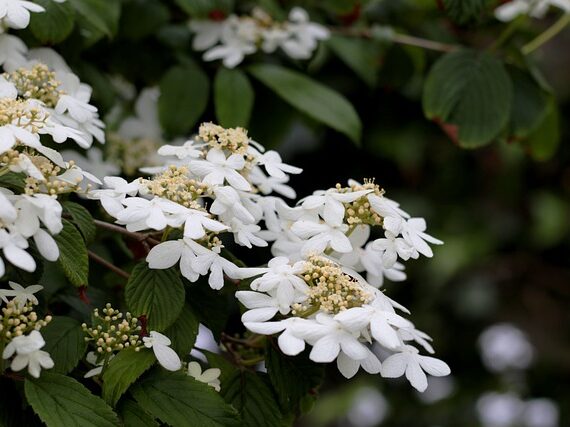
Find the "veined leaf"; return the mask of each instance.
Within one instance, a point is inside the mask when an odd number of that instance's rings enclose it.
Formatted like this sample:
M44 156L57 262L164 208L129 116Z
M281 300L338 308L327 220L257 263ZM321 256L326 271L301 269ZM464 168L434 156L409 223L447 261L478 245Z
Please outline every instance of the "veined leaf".
M41 13L32 13L30 17L30 29L33 35L41 42L45 44L56 44L61 42L67 38L71 33L75 24L75 11L69 2L58 3L52 0L35 0L34 2L45 8L45 12Z
M199 322L196 316L192 311L189 305L186 304L183 308L177 320L165 331L165 335L171 339L172 343L172 348L182 357L188 355L194 346L198 332L199 326Z
M24 388L27 400L34 411L48 427L110 427L119 425L119 421L116 415L104 401L90 392L87 388L73 378L59 374L43 371L39 379L26 379Z
M172 324L179 315L184 305L185 293L184 287L175 269L160 270L149 268L147 263L143 261L134 268L125 289L125 297L128 309L136 316L145 315L147 316L149 330L162 331Z
M457 127L457 141L463 148L476 148L489 143L498 135L508 122L512 93L512 86L508 75L502 63L488 53L464 50L447 54L438 60L429 73L424 89L423 98L423 105L425 114L428 118L439 121L443 124Z
M141 407L131 399L125 399L119 406L119 412L125 427L158 427L159 425L154 418L146 413L142 407Z
M162 421L175 427L186 427L190 421L194 425L202 427L221 427L240 426L235 409L228 405L216 391L206 384L197 381L182 372L170 372L163 370L156 370L140 381L132 389L132 394L139 405Z
M75 224L83 236L84 240L88 243L93 241L96 236L96 227L93 218L87 209L81 205L77 203L67 201L62 203L64 208L71 216L72 220Z
M88 281L88 273L89 269L87 249L84 240L79 232L72 223L63 218L63 229L59 234L54 237L59 248L60 254L58 261L70 282L76 286L86 286Z
M72 318L61 316L55 316L52 320L46 327L42 328L41 333L46 343L43 349L49 353L54 362L53 372L66 374L72 370L83 356L86 349L86 344L82 330L79 322Z
M280 66L268 64L255 64L248 69L250 73L296 109L304 113L319 122L323 123L347 136L356 144L360 142L362 127L361 121L353 106L339 93L313 80L298 72L289 70Z
M102 376L103 381L102 396L105 401L111 406L115 406L118 400L135 381L147 370L153 365L156 359L152 351L144 348L139 351L132 349L121 350L115 357L111 359L107 367Z
M104 0L68 0L82 20L94 30L112 38L117 32L121 8L121 2Z

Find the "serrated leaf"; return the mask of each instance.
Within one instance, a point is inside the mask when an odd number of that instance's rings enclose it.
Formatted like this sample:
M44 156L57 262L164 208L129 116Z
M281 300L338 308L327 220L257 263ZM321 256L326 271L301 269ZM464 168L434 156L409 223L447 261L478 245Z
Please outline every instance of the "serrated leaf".
M183 66L176 66L171 68L163 77L160 83L160 96L158 102L158 111L160 122L165 131L174 135L180 135L187 134L193 127L204 112L208 103L209 93L209 81L208 77L199 66L194 63L189 62Z
M501 131L508 122L512 93L512 86L508 75L502 63L488 53L463 50L447 54L438 60L429 73L424 89L423 98L423 106L425 114L428 118L440 121L444 124L457 127L457 140L460 146L467 148L475 148L490 143Z
M458 24L464 24L477 19L480 17L486 7L485 0L443 0L443 4L446 12L449 17Z
M549 103L550 97L530 75L518 69L511 67L509 72L513 85L513 94L511 106L509 129L509 135L519 138L524 138L538 126L544 119L550 107Z
M172 348L182 357L188 355L192 349L195 343L199 328L199 322L196 316L192 311L189 305L186 304L183 308L177 320L165 331L165 335L171 339L172 343Z
M313 362L308 358L306 352L294 357L285 355L275 348L271 342L268 342L266 349L265 358L266 369L272 384L278 394L281 407L288 412L290 411L297 412L301 403L303 398L312 390L316 389L322 382L324 377L324 370L323 366Z
M55 316L52 320L46 327L42 328L41 333L46 343L43 349L49 353L54 362L53 372L65 374L69 373L77 364L84 354L86 349L86 344L82 330L79 322L72 318L60 316Z
M154 419L154 418L146 413L143 408L130 399L125 399L120 405L119 412L125 427L142 427L140 426L149 427L160 426Z
M272 391L268 386L261 378L263 374L247 371L237 370L228 381L226 387L222 388L221 392L227 402L232 404L240 413L243 427L273 427L281 425L281 413Z
M548 103L548 109L542 120L527 138L525 142L531 154L536 160L543 161L550 159L555 153L560 142L560 122L558 107L553 96Z
M344 37L335 35L325 42L337 56L363 80L369 87L375 87L377 82L381 56L381 49L379 45L373 41L359 39L351 37Z
M87 209L77 203L67 201L63 202L63 206L66 212L70 214L73 222L77 227L83 236L84 240L88 243L93 241L96 236L96 227L93 218Z
M155 370L136 384L130 391L139 405L162 421L175 427L187 427L190 420L193 425L203 427L219 427L240 426L235 409L225 403L221 396L208 385L197 381L182 372L170 372L163 370Z
M144 260L133 269L125 289L125 297L128 309L136 316L146 315L149 330L162 331L172 324L180 314L184 304L185 290L177 271L173 268L165 270L150 269Z
M34 411L48 427L98 427L119 426L119 421L116 415L104 401L90 392L87 388L73 378L58 374L43 371L39 379L25 379L25 394L28 402Z
M353 106L341 94L302 74L276 65L266 64L257 64L249 67L249 72L257 79L272 90L279 96L295 108L317 121L322 123L346 135L356 144L360 142L362 127L360 119Z
M94 30L103 34L110 38L114 36L117 32L121 8L121 2L117 1L99 0L68 0L73 7L84 22Z
M102 376L103 381L102 394L103 399L111 406L115 406L118 400L139 377L155 363L156 359L152 351L144 348L139 351L132 349L128 349L118 352L116 356L112 358Z
M73 285L78 286L86 286L88 281L88 273L89 269L87 249L84 241L80 233L71 222L62 218L63 226L62 231L54 237L59 248L60 254L58 261L66 276Z
M30 22L29 26L32 33L41 43L48 44L54 44L59 43L66 39L71 33L75 24L75 12L72 6L67 2L59 3L52 0L35 0L35 2L44 8L46 12L38 13L32 13L30 17Z
M219 124L225 127L247 127L249 122L254 100L254 92L250 82L246 75L241 71L237 69L228 69L222 66L217 73L214 82L214 96L216 115Z

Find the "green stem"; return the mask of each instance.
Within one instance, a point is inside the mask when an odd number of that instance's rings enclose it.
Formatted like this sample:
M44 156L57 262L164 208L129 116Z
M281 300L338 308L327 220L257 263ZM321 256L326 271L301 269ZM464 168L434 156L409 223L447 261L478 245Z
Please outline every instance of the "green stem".
M254 366L261 362L265 360L265 357L263 356L258 356L258 357L250 359L241 359L240 364L244 366Z
M555 23L534 39L522 47L521 51L524 55L528 55L540 47L554 37L564 29L570 22L570 13L564 13Z
M523 14L518 16L517 18L510 22L508 26L501 32L499 36L488 49L491 53L494 51L505 43L515 32L528 18L528 16Z

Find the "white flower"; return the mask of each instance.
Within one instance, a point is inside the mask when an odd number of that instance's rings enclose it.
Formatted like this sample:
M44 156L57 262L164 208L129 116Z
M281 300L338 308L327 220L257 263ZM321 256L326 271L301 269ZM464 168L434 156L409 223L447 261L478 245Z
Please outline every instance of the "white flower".
M367 356L362 359L353 359L341 350L337 358L337 367L343 376L348 379L353 377L358 371L361 366L366 372L373 374L378 374L381 370L381 363L373 352L366 348Z
M184 144L180 146L172 145L165 145L161 146L158 150L158 154L162 156L175 156L181 160L185 159L189 157L195 159L202 157L202 151L198 148L202 147L200 145L196 145L193 140L187 140Z
M101 361L97 362L97 354L91 351L87 353L86 357L86 361L95 367L87 372L84 376L84 378L89 378L95 376L101 375L103 368L104 362L103 358ZM110 353L109 356L109 361L114 358L114 354Z
M37 305L38 301L34 294L34 293L38 292L44 288L40 285L32 285L25 288L15 282L9 281L9 286L13 289L11 290L0 289L0 298L6 302L6 296L14 297L13 300L19 308L22 308L29 300L32 304Z
M98 179L103 180L106 176L120 173L120 167L110 161L103 158L103 151L97 147L92 147L86 151L85 156L82 155L76 151L72 150L65 150L61 153L67 160L72 160L82 169L96 176Z
M535 18L543 18L546 14L550 6L556 7L563 10L566 13L570 13L570 0L513 0L500 5L500 6L495 9L495 17L499 20L505 22L511 21L521 14L527 14Z
M433 376L445 376L450 374L450 368L446 363L438 359L432 357L419 355L417 348L407 345L402 348L402 352L397 353L390 356L382 362L381 375L386 378L397 378L405 374L411 385L422 393L427 387L427 378L424 371Z
M286 177L285 172L291 174L298 174L302 172L302 169L300 168L283 163L281 157L277 151L269 150L263 154L257 159L259 163L264 166L268 174L273 177L282 179Z
M194 283L199 278L199 274L192 268L192 261L196 256L197 248L201 245L188 238L166 241L153 247L147 256L146 260L149 264L149 268L154 269L166 269L171 267L180 261L180 268L182 276Z
M330 33L326 27L316 23L310 22L308 14L305 10L299 7L293 7L290 12L287 24L287 29L290 33L291 37L281 43L281 48L291 57L295 59L308 59L316 48L319 40L324 40L330 37Z
M334 250L341 253L346 253L352 251L352 245L345 233L348 231L348 225L344 224L337 227L332 226L326 223L319 223L305 220L301 220L296 222L292 225L291 230L294 234L303 239L307 239L303 246L302 250L303 254L319 254L324 252L329 245Z
M369 193L372 190L364 190L346 193L339 193L334 189L323 192L318 192L314 195L306 197L303 201L302 205L304 209L318 209L320 214L328 225L337 227L341 225L343 222L345 211L343 203L350 203Z
M484 331L479 338L478 342L484 364L489 369L494 372L502 372L511 369L525 369L529 367L533 358L534 350L526 334L514 325L506 323L502 323L491 326Z
M203 372L200 364L194 361L188 363L187 374L195 379L200 382L205 383L212 387L219 392L221 388L220 387L220 381L219 377L221 373L220 369L216 368L209 368Z
M182 365L180 358L174 350L170 348L171 340L164 335L156 331L150 331L149 337L143 337L144 346L152 349L157 359L161 366L170 371L176 371L181 369Z
M371 248L381 252L382 265L386 268L392 268L395 264L399 256L403 260L407 260L410 258L418 258L415 252L403 238L395 237L396 236L387 230L385 233L385 238L376 239L372 244Z
M220 42L222 39L225 23L223 21L203 20L191 20L189 24L190 30L195 34L192 43L192 49L200 51L206 50Z
M46 10L41 6L33 2L22 0L2 0L0 3L0 21L7 26L16 29L21 29L25 28L29 25L30 17L30 12L43 12Z
M234 216L238 219L246 223L254 223L255 219L249 211L243 206L239 193L232 187L227 186L225 187L218 187L214 188L214 192L215 198L210 207L210 212L216 215L220 216L224 215L225 216L229 215Z
M250 182L257 187L262 194L267 195L274 192L291 199L296 198L296 193L293 188L286 184L289 180L288 176L281 178L277 178L265 175L259 167L255 166L250 172L249 177Z
M259 292L249 291L238 291L235 295L238 300L249 310L242 315L241 319L244 324L250 322L264 322L274 317L279 310L279 301L274 297ZM287 314L290 310L286 310L283 314Z
M121 124L116 132L121 136L128 139L149 139L159 141L162 139L162 131L158 117L157 103L160 95L159 88L146 88L141 91L134 105L135 116L127 117Z
M308 326L316 323L315 319L305 319L296 317L292 317L280 321L272 322L256 322L252 321L243 324L252 332L264 335L270 335L282 332L278 339L279 346L283 353L290 356L296 355L302 352L305 348L305 341L301 336Z
M260 232L261 227L255 224L246 224L235 218L231 220L231 231L234 235L235 242L242 246L249 247L251 250L252 246L264 247L269 246L267 242L255 234Z
M224 274L231 278L236 279L242 278L239 274L239 268L234 264L220 255L219 252L221 248L215 247L211 250L201 246L196 251L196 257L191 260L192 269L201 275L206 275L210 271L208 282L211 288L217 290L221 289L224 285Z
M241 19L232 14L224 23L221 39L221 45L213 47L204 53L203 58L206 62L222 58L224 66L229 68L233 68L243 61L245 55L251 54L256 51L256 42L259 30L255 22L250 19Z
M135 180L129 183L124 178L108 176L103 179L106 189L89 191L87 198L100 200L103 207L111 216L116 217L118 213L124 209L122 201L126 198L127 195L134 196L139 191L139 179Z
M350 358L354 360L361 360L366 359L369 355L368 349L358 339L359 333L348 329L330 316L322 313L316 314L315 323L310 323L305 326L305 329L299 332L313 347L308 358L316 362L323 363L331 362L336 359L341 350Z
M15 233L10 233L0 228L0 249L2 249L4 255L7 260L14 265L26 271L31 272L35 271L36 263L32 256L25 251L28 247L28 242L22 235ZM0 277L4 275L5 271L4 263L0 257Z
M243 155L237 154L231 154L227 159L223 151L219 149L214 148L209 150L205 160L197 160L191 161L189 166L193 173L199 176L205 184L212 185L223 185L224 181L236 189L246 191L251 190L251 186L244 177L236 171L243 169L245 165L245 161Z
M402 222L402 230L401 232L403 239L421 254L427 257L433 257L433 250L427 245L426 241L435 244L440 245L444 243L440 240L435 238L424 232L427 228L425 219L421 218L412 218Z
M25 63L26 61L25 55L27 51L27 48L24 42L19 38L13 35L2 33L0 33L0 65L7 69L15 69L21 64Z
M16 354L9 367L14 371L19 371L27 366L29 374L35 378L39 378L41 369L53 369L54 363L50 356L47 352L40 350L45 344L45 342L39 331L34 330L27 336L23 335L13 338L5 348L2 355L3 359L8 359Z
M149 200L139 197L132 197L122 200L125 209L117 213L116 217L119 224L126 225L127 230L132 231L138 231L146 229L162 230L168 226L178 227L183 223L185 214L187 213L188 209L181 205L166 199L155 197Z

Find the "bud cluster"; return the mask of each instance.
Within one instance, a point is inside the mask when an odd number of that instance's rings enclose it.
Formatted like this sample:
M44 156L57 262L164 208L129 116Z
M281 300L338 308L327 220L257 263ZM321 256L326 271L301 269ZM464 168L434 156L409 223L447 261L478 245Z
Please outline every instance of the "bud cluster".
M146 188L149 193L175 202L189 208L203 210L201 206L196 200L209 190L207 185L195 179L189 177L189 172L188 167L171 165L162 173L157 175L151 179L141 179L141 186Z
M342 271L340 265L322 256L311 256L305 264L305 268L301 275L306 283L310 286L307 293L308 299L302 303L294 304L292 314L301 316L305 313L319 310L326 313L336 314L347 309L354 307L359 307L369 302L373 297L371 293L365 290L358 280Z
M122 350L129 347L134 347L137 352L142 345L140 338L140 334L141 326L138 325L138 319L134 317L128 312L124 314L112 307L109 302L100 312L96 308L93 313L93 327L88 327L85 323L81 326L86 336L85 341L90 342L95 346L97 353L111 353Z
M368 199L368 194L374 194L381 197L385 192L379 185L375 184L373 179L369 180L365 179L364 184L352 183L347 187L342 187L341 184L336 183L336 190L340 193L351 193L359 191L372 190L371 192L349 203L344 203L345 211L345 222L350 226L361 224L365 224L371 226L382 225L383 217L373 210Z
M45 64L37 63L31 69L22 67L15 70L10 73L4 73L3 76L6 80L14 84L20 97L27 99L33 98L43 102L47 107L54 108L60 97L65 92L59 89L60 83L55 77L55 72L51 71Z
M6 338L10 340L15 337L25 335L34 330L38 331L52 320L52 316L47 315L44 319L40 319L34 310L32 302L28 301L23 305L18 304L15 300L11 300L1 309L0 318L0 339Z
M240 127L232 128L227 128L211 123L204 123L200 125L198 135L201 140L209 145L213 148L224 149L234 153L245 154L249 146L249 138L246 129Z

